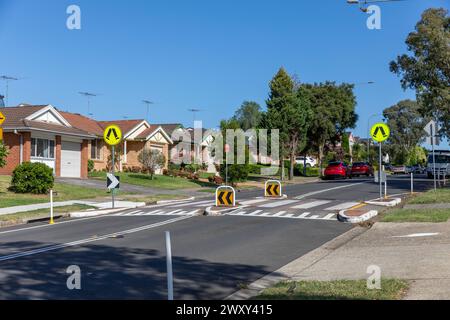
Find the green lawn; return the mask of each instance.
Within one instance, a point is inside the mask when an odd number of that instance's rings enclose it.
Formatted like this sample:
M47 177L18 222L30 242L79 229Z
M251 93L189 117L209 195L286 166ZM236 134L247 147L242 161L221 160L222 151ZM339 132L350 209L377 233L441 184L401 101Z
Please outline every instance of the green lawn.
M10 185L11 176L0 176L0 208L32 204L49 202L49 195L18 194L7 190ZM57 193L54 198L54 201L63 201L104 197L108 196L109 194L106 190L96 189L59 183L55 183L54 189Z
M382 218L382 222L431 222L435 223L442 222L446 222L450 217L450 209L425 209L421 210L405 209L394 209L387 212Z
M381 290L368 290L366 280L350 280L328 281L325 282L317 281L281 282L272 287L265 290L258 296L254 299L269 300L397 300L401 299L408 288L408 284L406 281L391 279L382 279L381 284Z
M4 215L0 215L0 222L8 221L9 222L21 222L26 220L35 219L45 218L50 216L50 209L42 209L38 210L20 213ZM95 207L88 206L79 204L81 205L75 205L60 207L54 207L54 215L66 214L67 213L85 210L87 210Z
M204 187L209 187L213 185L205 182L196 181L178 177L171 177L159 175L153 177L153 181L150 176L146 174L132 173L117 173L120 178L121 183L141 186L154 188L158 188L171 190L182 189L192 189ZM106 172L94 172L90 173L90 177L96 179L106 180Z
M409 204L422 204L443 203L450 203L450 189L446 188L448 189L439 189L435 192L434 190L429 191L425 193L419 194L409 201Z

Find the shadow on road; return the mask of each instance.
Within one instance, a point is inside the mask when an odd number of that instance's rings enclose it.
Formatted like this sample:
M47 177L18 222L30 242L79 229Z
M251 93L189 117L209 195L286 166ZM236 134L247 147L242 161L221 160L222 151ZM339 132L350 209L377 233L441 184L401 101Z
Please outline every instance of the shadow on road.
M165 253L155 250L107 246L99 244L92 244L76 247L0 262L0 299L54 299L58 300L83 299L155 299L162 300L167 298L166 273L166 262ZM222 299L237 290L242 286L263 276L269 272L262 266L253 266L236 264L216 263L198 259L190 259L178 256L173 258L175 299ZM78 265L81 270L81 290L67 290L66 281L70 275L65 272L70 265ZM44 244L33 242L15 242L7 245L17 247L43 247ZM0 245L0 249L5 249L4 245Z

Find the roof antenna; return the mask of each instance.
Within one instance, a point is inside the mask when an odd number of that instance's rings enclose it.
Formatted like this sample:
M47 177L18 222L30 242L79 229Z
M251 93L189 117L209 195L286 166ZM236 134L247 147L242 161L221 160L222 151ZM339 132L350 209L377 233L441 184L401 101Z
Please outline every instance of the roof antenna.
M192 109L188 109L188 111L193 113L193 121L195 124L196 118L196 114L201 111L203 110L199 109L191 108Z
M149 121L149 111L150 105L155 104L151 101L147 100L142 100L143 103L146 104L147 108L146 115L146 121Z
M89 116L93 116L93 113L90 112L90 106L91 98L96 97L99 95L97 94L86 92L79 92L79 94L85 96L87 99L88 106L87 113Z
M5 105L8 106L9 100L9 82L12 81L18 81L19 79L15 77L5 75L1 75L3 76L0 76L0 79L5 81L6 85L5 98Z

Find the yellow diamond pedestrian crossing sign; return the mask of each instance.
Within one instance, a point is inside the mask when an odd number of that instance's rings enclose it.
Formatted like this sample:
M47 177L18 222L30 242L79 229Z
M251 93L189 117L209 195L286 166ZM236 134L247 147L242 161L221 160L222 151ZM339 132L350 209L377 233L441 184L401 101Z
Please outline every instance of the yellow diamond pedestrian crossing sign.
M0 126L3 124L6 119L6 118L0 111Z
M122 133L121 129L117 126L115 125L111 125L106 128L104 132L104 139L107 144L111 146L114 146L120 143L122 139Z
M374 125L371 130L371 136L375 142L382 142L388 139L390 135L390 129L386 124L382 123L378 123Z

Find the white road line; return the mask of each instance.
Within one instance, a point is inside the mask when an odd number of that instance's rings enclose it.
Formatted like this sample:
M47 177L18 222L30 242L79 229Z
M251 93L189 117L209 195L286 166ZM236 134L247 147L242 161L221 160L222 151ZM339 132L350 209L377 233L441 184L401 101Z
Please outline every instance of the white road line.
M164 211L160 209L159 210L155 210L153 211L147 212L147 214L152 215L154 215L158 213L159 215L161 211Z
M132 229L130 229L98 237L92 237L84 239L66 243L45 247L40 248L28 251L21 252L5 256L0 257L0 262L28 256L34 255L47 252L80 245L93 242L104 240L110 238L138 232L155 228L172 223L191 218L193 218L189 216L184 216L161 222Z
M294 216L294 214L287 214L283 216L281 217L283 218L290 218Z
M317 200L319 201L315 201L307 203L306 203L292 207L290 208L295 209L308 209L319 206L332 202L328 200Z
M247 214L250 216L258 215L259 213L263 211L264 210L257 210L253 211L254 212Z
M273 215L273 217L279 217L286 213L286 211L281 211Z
M202 207L211 205L215 205L215 201L212 201L202 204L195 205L195 207Z
M297 217L300 218L302 219L305 218L311 214L310 212L306 212L302 214Z
M204 200L206 201L202 201L188 202L184 203L175 205L168 205L168 207L174 208L183 207L189 205L189 206L193 206L201 204L213 202L213 200Z
M194 215L200 210L197 209L192 211L191 211L186 214L188 215Z
M284 200L282 201L276 201L272 202L262 205L261 205L257 207L269 208L273 208L290 204L299 202L295 200Z
M361 203L359 202L345 202L347 203L342 203L338 205L324 209L325 210L330 211L343 210L351 208Z
M260 215L261 216L270 216L273 214L270 212L266 212Z
M249 200L240 202L241 204L246 205L250 205L263 202L270 201L267 199L255 199L253 200Z
M327 189L325 189L317 191L304 194L300 196L295 197L295 199L303 199L310 196L322 193L326 193L326 192L340 189L345 188L347 188L359 185L366 183L367 182L359 182L361 183L357 183L340 186Z
M321 219L325 220L330 220L335 217L335 214L329 214L327 215Z
M180 209L176 209L178 210L174 210L170 212L166 213L166 215L173 215L178 214L176 213L183 211Z
M310 217L308 218L310 219L318 219L319 217L319 215L314 215Z

